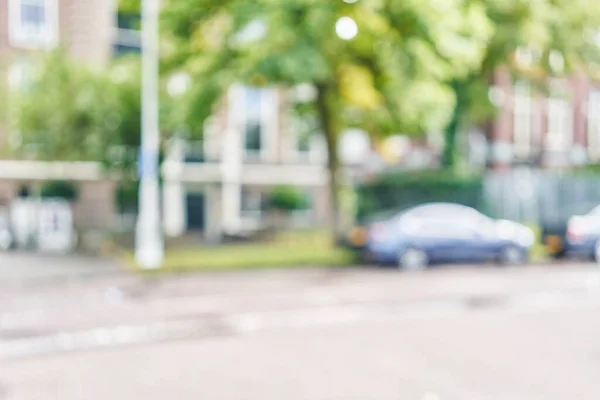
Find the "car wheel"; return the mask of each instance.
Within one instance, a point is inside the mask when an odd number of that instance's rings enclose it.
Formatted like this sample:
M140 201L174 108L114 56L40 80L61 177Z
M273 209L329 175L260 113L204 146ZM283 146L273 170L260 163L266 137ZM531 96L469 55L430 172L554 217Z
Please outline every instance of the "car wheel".
M510 246L503 248L500 254L500 263L504 265L517 265L525 263L527 259L526 253L521 249L515 246Z
M409 248L402 251L398 253L397 262L398 268L403 270L410 271L418 271L423 270L427 268L429 262L427 254L423 251L419 249L413 248Z

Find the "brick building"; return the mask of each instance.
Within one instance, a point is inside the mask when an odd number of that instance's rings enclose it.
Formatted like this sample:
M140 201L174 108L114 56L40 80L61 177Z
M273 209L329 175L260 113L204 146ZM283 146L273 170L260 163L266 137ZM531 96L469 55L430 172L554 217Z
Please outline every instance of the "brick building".
M506 71L497 71L493 89L494 99L500 110L497 119L488 125L486 134L490 148L489 163L494 168L505 169L515 165L528 165L539 168L566 168L600 162L600 86L584 74L580 73L568 78L555 79L549 80L548 94L533 90L526 81L515 82Z
M32 54L49 50L62 45L73 58L89 64L94 67L102 68L109 60L113 53L115 17L114 2L105 0L0 0L0 72L2 93L7 93L0 103L1 111L6 112L10 106L10 90L25 81ZM4 160L0 160L0 201L8 203L15 197L21 188L38 186L43 180L64 179L76 182L79 188L79 199L74 206L76 221L82 227L106 227L114 215L113 183L103 179L100 167L91 163L76 164L58 163L48 163L10 159L5 155ZM0 125L0 145L10 150L10 143L15 133Z

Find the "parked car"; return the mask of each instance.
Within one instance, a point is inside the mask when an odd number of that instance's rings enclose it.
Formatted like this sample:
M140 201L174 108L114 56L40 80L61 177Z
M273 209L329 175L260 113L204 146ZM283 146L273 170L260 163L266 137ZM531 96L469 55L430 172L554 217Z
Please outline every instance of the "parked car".
M377 213L357 222L348 232L344 239L343 245L350 250L359 252L363 252L367 243L368 237L368 227L374 224L385 221L399 213L399 210L389 210Z
M597 206L598 202L586 202L576 201L571 203L556 207L541 209L539 217L540 217L539 224L542 242L545 244L546 250L549 256L556 259L560 259L569 256L567 247L568 243L567 232L570 219L575 215L587 215L589 211Z
M430 264L438 263L495 261L504 264L519 264L527 262L530 248L534 245L535 236L532 230L527 227L512 221L491 219L472 208L452 203L433 203L415 207L395 215L387 220L369 225L364 250L369 261L380 264L394 264L403 269L414 270L426 268Z
M600 206L597 206L588 213L584 215L575 215L568 219L565 241L563 245L564 251L567 256L583 257L588 258L600 263Z

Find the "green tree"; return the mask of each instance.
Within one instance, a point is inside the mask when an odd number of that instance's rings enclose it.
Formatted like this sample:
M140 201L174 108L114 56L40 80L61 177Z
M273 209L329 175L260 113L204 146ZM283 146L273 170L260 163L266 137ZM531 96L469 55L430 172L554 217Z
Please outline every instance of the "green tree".
M291 186L277 186L268 194L268 206L273 209L287 213L303 209L307 207L307 199L299 189Z
M140 12L141 6L141 0L118 0L118 10L120 13L131 14L136 14Z
M141 134L141 68L139 56L126 56L115 59L106 69L93 69L82 63L72 59L60 49L34 58L23 85L10 93L11 114L9 120L12 130L19 133L20 140L13 152L22 157L33 157L44 160L85 161L101 161L107 170L119 173L124 181L136 180L138 154ZM171 131L168 117L174 113L168 111L170 105L168 96L162 96L162 108L164 140L167 140Z
M11 101L11 115L9 121L12 129L19 133L20 141L14 150L19 155L49 160L103 161L110 167L118 166L121 161L117 154L121 147L134 148L139 146L140 124L139 75L134 65L118 64L113 70L103 71L92 70L85 65L71 60L61 49L41 56L32 63L26 78L21 86L9 94Z
M274 187L268 194L267 201L267 206L272 215L274 229L280 229L284 224L283 218L295 211L306 209L309 204L306 197L302 191L295 187L286 185Z
M579 70L589 72L600 63L598 36L600 29L600 2L592 0L503 0L479 0L493 28L491 37L486 47L481 66L470 73L449 81L449 86L453 89L456 101L452 116L445 130L445 146L442 165L451 170L457 166L457 155L456 146L458 133L467 126L480 123L494 116L495 109L489 98L488 89L495 73L501 68L508 70L514 77L526 78L533 82L535 87L545 91L548 76L561 76ZM519 49L531 50L530 59L525 62L515 57ZM565 68L559 68L551 62L553 57L563 61Z
M362 126L375 136L393 133L421 133L433 127L445 125L453 106L452 91L443 83L479 67L483 47L489 33L487 21L477 2L462 0L362 0L353 2L312 0L275 1L271 0L169 0L165 5L163 24L165 35L162 45L166 69L183 69L193 76L194 84L187 97L187 106L181 113L191 131L201 134L203 124L230 85L236 81L257 86L279 84L289 87L299 84L311 84L316 90L314 105L327 146L334 234L341 235L338 214L339 164L337 149L339 133L347 126ZM348 40L356 27L359 33L355 38Z
M106 85L105 77L90 70L81 65L70 61L61 49L45 55L41 55L29 65L26 78L22 81L20 87L14 89L9 93L11 108L10 124L12 129L20 134L20 142L15 149L17 153L42 159L75 160L84 160L99 159L105 141L104 136L107 131L116 130L118 126L117 97L111 86Z
M70 182L64 181L50 181L44 183L40 190L40 198L58 198L70 201L75 201L77 197L77 189L75 185Z

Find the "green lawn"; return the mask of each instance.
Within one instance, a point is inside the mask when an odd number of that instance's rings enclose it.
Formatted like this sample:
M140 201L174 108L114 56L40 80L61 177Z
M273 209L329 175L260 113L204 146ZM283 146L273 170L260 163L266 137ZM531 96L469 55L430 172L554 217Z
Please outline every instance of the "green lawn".
M207 246L193 248L167 249L164 266L160 271L171 272L202 271L270 268L278 268L316 266L342 266L352 264L354 260L352 253L346 250L334 247L329 236L325 233L319 232L290 232L280 234L275 238L267 242L244 244L234 244L211 247ZM133 256L129 253L127 257L133 266Z
M527 226L533 230L536 236L536 241L530 252L530 257L531 261L542 261L547 260L548 256L547 250L545 246L542 242L541 233L540 227L533 223L523 223Z

